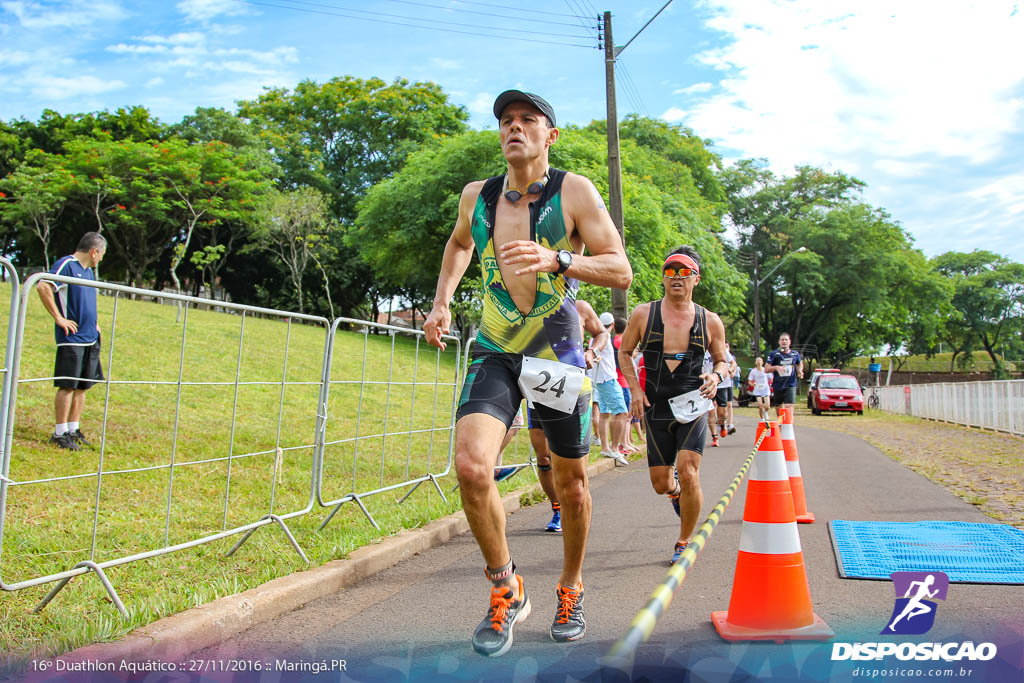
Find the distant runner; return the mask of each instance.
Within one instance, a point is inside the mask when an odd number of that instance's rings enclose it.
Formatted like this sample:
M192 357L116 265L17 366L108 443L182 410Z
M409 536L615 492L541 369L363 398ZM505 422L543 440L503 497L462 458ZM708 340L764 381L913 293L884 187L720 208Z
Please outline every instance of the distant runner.
M663 265L664 299L638 305L631 316L621 341L620 364L631 389L631 414L644 419L647 436L647 455L652 486L659 495L668 495L674 510L680 518L680 530L670 563L678 561L697 523L703 500L699 479L699 468L706 436L707 423L704 418L729 366L726 360L724 326L719 316L694 303L692 299L693 291L700 281L699 255L692 247L682 246L670 253ZM642 390L630 360L631 354L638 345L644 357L646 380ZM711 372L701 372L706 350L713 360Z
M779 338L779 348L769 354L765 370L770 373L774 371L775 375L773 382L773 401L778 417L780 408L787 408L791 411L791 415L795 416L794 409L796 398L797 379L804 377L802 358L799 352L790 349L791 340L789 333L783 332Z
M449 303L475 249L481 261L484 292L483 319L457 410L455 463L465 514L486 562L485 573L493 585L487 614L471 638L474 649L484 656L501 656L512 646L514 625L529 615L531 607L526 588L512 560L505 533L505 514L491 473L498 449L523 398L527 399L533 421L542 427L550 450L563 531L563 565L556 592L558 607L549 633L555 641L576 641L584 635L582 566L591 516L591 500L586 472L590 447L592 386L585 374L584 352L575 300L579 281L626 290L633 275L615 227L595 186L586 178L548 166L548 149L559 137L552 105L535 94L510 89L498 96L492 109L499 122L500 147L509 165L505 174L468 184L462 192L455 227L446 246L432 311L423 325L427 342L444 349L441 337L450 327Z

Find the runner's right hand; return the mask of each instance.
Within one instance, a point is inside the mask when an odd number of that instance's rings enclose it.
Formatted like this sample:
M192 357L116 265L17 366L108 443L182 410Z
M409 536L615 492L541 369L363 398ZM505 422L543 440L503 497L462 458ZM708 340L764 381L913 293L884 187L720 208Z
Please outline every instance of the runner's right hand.
M639 391L631 394L631 401L630 410L632 417L642 420L644 416L645 409L651 405L643 391Z
M427 343L436 347L442 350L446 349L446 343L441 339L441 335L448 334L450 329L451 319L450 311L447 306L434 306L424 323L423 329Z

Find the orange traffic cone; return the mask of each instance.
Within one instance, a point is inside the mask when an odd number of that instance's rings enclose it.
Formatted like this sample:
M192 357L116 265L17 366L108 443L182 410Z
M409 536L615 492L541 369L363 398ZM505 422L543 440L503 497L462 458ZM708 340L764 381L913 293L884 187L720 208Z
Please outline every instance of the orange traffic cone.
M816 520L814 514L808 511L806 503L804 486L799 463L798 453L793 425L793 419L792 410L788 408L780 409L781 423L781 437L793 498L796 521L800 523L812 523Z
M772 640L779 642L792 639L825 640L835 636L831 628L813 612L795 516L779 425L759 423L758 432L770 430L760 446L750 470L738 557L729 607L727 611L716 611L710 615L720 636L727 640Z

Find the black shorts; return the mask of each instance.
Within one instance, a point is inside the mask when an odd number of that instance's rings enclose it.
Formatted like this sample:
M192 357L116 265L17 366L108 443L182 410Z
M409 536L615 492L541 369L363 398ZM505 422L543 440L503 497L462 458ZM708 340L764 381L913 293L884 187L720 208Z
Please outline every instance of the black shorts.
M518 380L522 364L522 354L494 353L482 353L472 358L461 394L456 419L460 419L465 415L483 413L499 419L509 428L523 400ZM589 455L591 440L591 418L592 386L588 378L584 383L573 413L565 413L538 403L529 408L529 426L543 428L551 453L566 458L579 459Z
M730 387L720 388L716 390L715 403L718 407L726 407L733 400L733 389L730 385Z
M87 390L99 381L104 381L100 360L101 345L99 340L90 346L62 345L57 347L54 370L54 387L68 389Z
M788 387L781 389L776 389L772 398L772 405L778 406L786 404L795 404L796 400L796 387Z
M675 419L667 402L657 402L645 410L644 421L646 432L648 467L675 465L678 452L683 450L695 452L702 456L707 433L707 420L703 415L689 423L680 423Z

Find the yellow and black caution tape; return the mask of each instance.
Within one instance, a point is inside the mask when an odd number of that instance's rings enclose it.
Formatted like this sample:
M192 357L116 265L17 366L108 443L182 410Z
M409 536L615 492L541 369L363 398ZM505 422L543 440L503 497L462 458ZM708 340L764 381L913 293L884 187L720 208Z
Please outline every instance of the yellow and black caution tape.
M603 660L604 665L626 670L630 667L637 647L649 638L657 622L670 604L676 591L685 579L688 571L693 565L699 552L704 548L711 534L747 473L763 439L769 434L769 429L764 429L757 440L753 449L726 491L684 550L680 558L668 571L665 578L655 589L646 605L636 614L626 634L614 644Z

